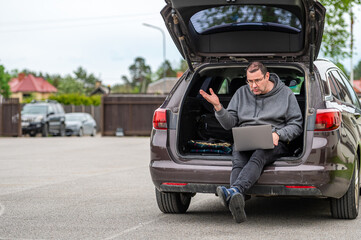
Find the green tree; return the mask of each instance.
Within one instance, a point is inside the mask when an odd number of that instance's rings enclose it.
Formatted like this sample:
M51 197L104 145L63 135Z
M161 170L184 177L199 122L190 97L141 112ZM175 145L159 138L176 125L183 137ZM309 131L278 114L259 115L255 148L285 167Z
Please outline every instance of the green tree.
M116 84L111 87L111 92L114 93L132 93L133 90L131 86L129 85L131 84Z
M65 105L71 105L69 104L78 105L93 105L97 106L100 105L101 101L101 97L100 95L96 95L89 97L84 95L73 93L71 94L59 94L50 96L49 99L55 100Z
M151 67L145 63L145 59L141 57L136 57L138 58L135 58L134 62L129 68L131 78L129 80L127 76L122 76L122 79L125 83L125 85L130 85L133 90L132 91L132 92L141 93L145 93L148 85L151 81L151 76L152 72L151 71Z
M47 73L45 74L40 73L39 76L45 79L46 80L55 87L58 88L60 84L63 79L63 77L59 74L53 74L51 75Z
M357 65L354 69L354 79L356 80L361 79L361 60L360 60Z
M85 69L81 68L83 67L78 67L78 69L73 72L75 75L75 79L82 82L85 89L85 93L88 95L90 94L93 89L94 91L96 81L99 81L99 79L92 74L88 74Z
M183 59L181 59L179 65L175 70L177 72L182 72L184 73L188 68L187 62Z
M59 82L58 89L58 93L61 94L69 94L71 93L84 94L85 92L84 86L82 82L76 80L69 75L66 76L66 77Z
M350 57L353 53L353 35L351 35L351 31L348 31L349 27L349 23L345 20L350 18L349 22L353 23L355 21L355 17L352 11L353 8L361 4L361 0L322 0L321 2L327 9L326 13L325 26L323 35L323 39L322 50L326 57L330 58L334 62L340 67L344 68L340 62L345 58Z
M3 65L0 65L0 95L1 95L5 98L9 98L11 94L10 87L8 84L11 78L10 74L6 73Z
M174 70L173 69L170 62L167 60L165 60L165 61L158 69L155 74L155 80L158 80L163 78L164 76L164 65L165 67L165 76L168 77L176 77L177 75L176 71Z

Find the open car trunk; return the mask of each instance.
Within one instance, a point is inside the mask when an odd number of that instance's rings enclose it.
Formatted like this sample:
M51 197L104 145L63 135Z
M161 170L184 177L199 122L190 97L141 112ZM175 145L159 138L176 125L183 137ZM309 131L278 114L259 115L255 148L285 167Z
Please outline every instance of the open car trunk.
M186 156L196 155L200 157L214 155L231 155L231 146L233 142L232 130L224 130L215 117L213 106L209 103L198 93L201 88L209 94L209 88L212 88L219 98L222 105L226 108L237 89L246 84L246 73L245 71L246 65L221 65L217 66L212 64L212 67L205 67L193 75L181 106L178 130L178 151L181 155ZM281 65L267 65L268 69L270 73L276 73L285 84L293 90L303 115L303 122L306 105L306 98L304 84L305 79L303 70L293 65ZM305 132L289 144L290 153L290 157L297 158L301 156L303 151L303 142ZM195 142L218 143L223 143L217 148L197 145Z

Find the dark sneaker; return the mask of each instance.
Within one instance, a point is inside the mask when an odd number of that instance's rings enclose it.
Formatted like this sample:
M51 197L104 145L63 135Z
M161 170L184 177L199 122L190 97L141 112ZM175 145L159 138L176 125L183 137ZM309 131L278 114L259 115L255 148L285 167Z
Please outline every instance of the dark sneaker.
M216 190L217 195L221 200L222 205L228 208L229 202L233 194L238 193L239 193L239 191L238 189L234 187L227 189L226 187L222 186L218 186Z
M234 193L231 198L229 204L229 209L231 212L236 222L239 223L246 221L246 214L244 209L245 205L245 201L243 195L239 193Z
M228 204L231 197L231 194L227 191L226 187L222 186L218 186L216 190L217 195L220 199L223 206L228 207Z

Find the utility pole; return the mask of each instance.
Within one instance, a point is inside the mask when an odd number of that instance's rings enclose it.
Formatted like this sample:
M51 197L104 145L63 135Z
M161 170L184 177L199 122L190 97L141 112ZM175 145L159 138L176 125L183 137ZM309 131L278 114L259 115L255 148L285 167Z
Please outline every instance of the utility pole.
M150 24L144 23L143 24L143 25L151 28L159 30L162 34L163 38L163 94L165 94L166 88L166 71L167 69L165 61L166 61L166 45L165 34L163 30L159 27Z

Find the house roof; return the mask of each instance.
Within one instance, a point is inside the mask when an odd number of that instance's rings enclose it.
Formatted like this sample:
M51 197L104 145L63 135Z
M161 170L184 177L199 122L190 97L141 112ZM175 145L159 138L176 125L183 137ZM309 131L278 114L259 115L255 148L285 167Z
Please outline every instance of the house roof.
M359 80L354 80L353 83L353 87L354 91L358 94L361 94L361 79Z
M10 80L9 85L12 93L21 92L35 92L46 93L57 92L57 88L56 88L48 82L42 78L38 77L35 77L31 74L27 75L27 76L23 73L18 74L18 78L14 78Z
M104 94L102 95L106 94L109 94L110 92L110 88L102 86L99 86L93 90L90 94L91 96L97 94Z

